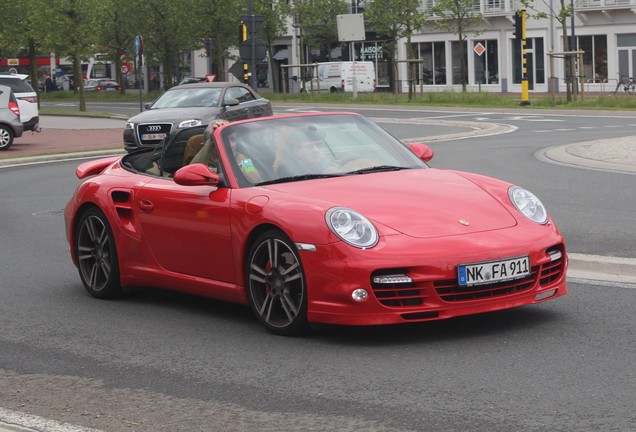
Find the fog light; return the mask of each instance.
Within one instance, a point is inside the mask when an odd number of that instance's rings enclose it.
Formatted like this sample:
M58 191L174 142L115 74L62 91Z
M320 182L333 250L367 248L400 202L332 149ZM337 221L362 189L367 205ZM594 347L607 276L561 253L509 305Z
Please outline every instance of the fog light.
M536 301L538 301L546 299L552 296L556 293L556 290L550 290L536 295L535 298Z
M365 289L359 288L360 289L355 289L352 293L352 298L356 301L360 302L365 301L368 297L368 293Z

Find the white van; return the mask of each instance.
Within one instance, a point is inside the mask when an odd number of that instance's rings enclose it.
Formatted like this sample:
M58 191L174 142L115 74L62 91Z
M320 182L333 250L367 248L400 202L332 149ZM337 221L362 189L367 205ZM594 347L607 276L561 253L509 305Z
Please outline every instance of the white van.
M351 62L353 61L342 61L340 62L329 62L317 63L313 70L314 77L305 83L305 91L328 91L332 93L339 92L353 92L353 77L356 76L356 92L373 92L375 89L375 70L374 63L369 61ZM355 65L355 75L354 72L354 63Z

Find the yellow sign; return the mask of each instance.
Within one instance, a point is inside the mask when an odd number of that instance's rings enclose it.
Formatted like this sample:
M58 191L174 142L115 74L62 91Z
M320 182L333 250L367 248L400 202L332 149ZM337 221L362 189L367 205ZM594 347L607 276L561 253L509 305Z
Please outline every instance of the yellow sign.
M11 58L13 59L7 59L7 64L10 66L19 66L19 59L15 58Z

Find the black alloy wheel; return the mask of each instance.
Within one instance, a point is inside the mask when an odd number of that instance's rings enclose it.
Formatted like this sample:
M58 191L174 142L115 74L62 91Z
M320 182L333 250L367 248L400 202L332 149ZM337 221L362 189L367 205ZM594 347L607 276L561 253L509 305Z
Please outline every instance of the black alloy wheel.
M289 336L299 334L307 329L307 299L306 284L302 265L297 251L294 245L284 234L277 230L271 230L260 235L251 247L247 263L247 277L248 293L250 304L258 319L267 329L276 334Z
M113 234L106 217L100 209L90 208L81 215L76 234L75 243L80 277L85 288L92 296L103 299L116 297L121 291L117 253Z

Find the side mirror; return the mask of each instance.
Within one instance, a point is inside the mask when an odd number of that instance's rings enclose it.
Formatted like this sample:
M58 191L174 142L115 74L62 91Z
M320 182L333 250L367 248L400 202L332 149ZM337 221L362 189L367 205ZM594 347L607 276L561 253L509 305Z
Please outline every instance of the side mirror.
M144 110L146 110L150 109L150 108L152 104L151 102L148 102L144 104Z
M411 143L408 147L418 158L425 162L429 162L433 158L434 154L433 150L428 146L424 144L420 143Z
M235 106L240 104L239 100L234 98L226 98L224 102L224 106Z
M186 165L175 172L173 176L175 183L185 186L201 186L205 185L210 186L218 186L220 179L219 175L211 171L205 164L197 163L194 164Z

